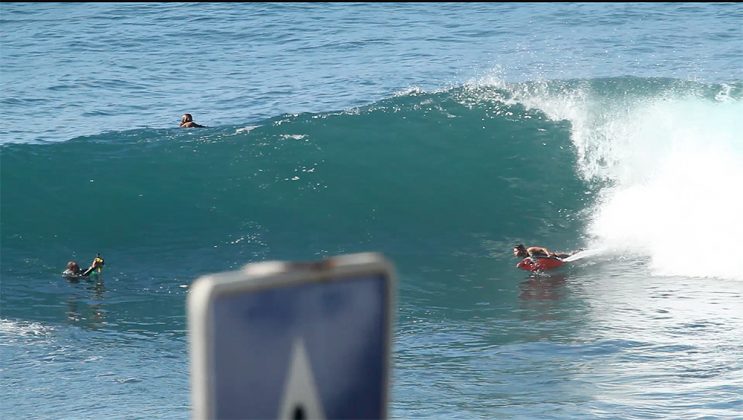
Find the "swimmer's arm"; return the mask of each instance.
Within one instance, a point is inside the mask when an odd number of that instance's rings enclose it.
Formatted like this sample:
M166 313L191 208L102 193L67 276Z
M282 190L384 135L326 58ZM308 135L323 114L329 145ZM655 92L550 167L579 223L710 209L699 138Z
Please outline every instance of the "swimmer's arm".
M97 268L96 262L95 260L91 263L90 267L80 274L81 276L86 277L90 275L95 268Z

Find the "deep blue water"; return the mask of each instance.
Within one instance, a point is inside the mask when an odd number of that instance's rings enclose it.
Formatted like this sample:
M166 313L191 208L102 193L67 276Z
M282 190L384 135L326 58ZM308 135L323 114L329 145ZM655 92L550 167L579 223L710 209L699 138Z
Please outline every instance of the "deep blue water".
M743 236L743 201L737 187L743 183L743 7L739 4L484 4L4 4L0 5L0 109L6 117L0 133L0 407L2 418L187 418L191 415L185 305L190 283L202 274L234 269L254 261L308 259L362 251L380 251L396 264L399 278L389 415L394 418L734 418L743 416L743 271L734 252ZM519 242L561 250L592 248L603 252L554 274L536 276L516 269L510 247ZM86 264L99 251L107 259L103 278L70 284L59 275L70 258ZM177 129L185 111L208 129Z

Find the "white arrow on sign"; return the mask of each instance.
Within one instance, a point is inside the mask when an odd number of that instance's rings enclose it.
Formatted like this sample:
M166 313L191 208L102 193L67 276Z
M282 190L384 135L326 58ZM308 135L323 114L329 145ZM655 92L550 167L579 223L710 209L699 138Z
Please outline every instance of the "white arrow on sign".
M280 412L280 419L302 420L311 419L317 419L324 420L325 416L323 407L318 394L313 375L303 340L297 338L293 344L290 368L284 389Z

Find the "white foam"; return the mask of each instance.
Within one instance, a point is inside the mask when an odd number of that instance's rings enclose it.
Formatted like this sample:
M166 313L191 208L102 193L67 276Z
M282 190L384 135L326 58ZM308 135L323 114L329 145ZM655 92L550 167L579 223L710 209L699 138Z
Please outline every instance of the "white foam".
M731 97L725 85L714 98L702 98L694 95L669 91L651 96L602 97L587 89L577 88L557 92L548 90L546 84L513 87L514 99L528 107L540 109L553 120L570 120L572 140L577 150L580 174L588 181L608 182L594 209L588 232L595 240L589 246L649 256L652 270L655 274L726 278L743 280L743 266L738 244L743 238L743 101Z
M240 128L236 129L235 134L246 133L246 134L249 133L256 128L261 127L258 125L249 125L251 126L247 126Z
M594 257L606 253L606 249L602 248L597 248L593 249L588 249L582 250L562 259L566 262L571 262L581 260L585 258Z
M0 319L0 334L8 336L46 336L55 330L50 326L44 325L37 322L16 321L5 319Z

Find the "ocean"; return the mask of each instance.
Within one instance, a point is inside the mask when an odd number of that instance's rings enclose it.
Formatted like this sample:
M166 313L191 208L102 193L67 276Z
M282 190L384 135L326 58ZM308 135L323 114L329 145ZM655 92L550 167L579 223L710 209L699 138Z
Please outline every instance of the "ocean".
M389 405L389 418L555 418L725 418L743 418L743 226L743 5L736 3L100 3L1 3L0 8L0 109L5 117L0 132L0 416L5 419L191 418L186 301L191 283L200 276L267 260L314 260L347 253L378 251L395 264L398 278ZM517 242L562 251L589 249L601 252L558 271L536 274L516 269L512 248ZM98 252L106 259L103 276L74 283L60 277L69 259L87 266ZM179 129L178 122L186 112L207 129Z

